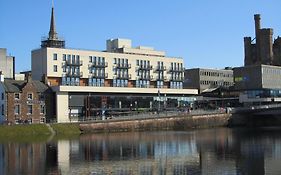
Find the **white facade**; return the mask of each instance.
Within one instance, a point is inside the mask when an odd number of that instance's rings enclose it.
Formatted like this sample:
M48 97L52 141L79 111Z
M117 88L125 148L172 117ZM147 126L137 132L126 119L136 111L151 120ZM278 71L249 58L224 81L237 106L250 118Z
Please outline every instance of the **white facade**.
M37 80L46 80L56 93L56 102L57 120L59 123L70 122L69 115L69 93L74 93L127 94L135 95L138 94L154 94L155 97L159 92L166 95L179 96L187 96L197 94L197 90L189 89L183 89L184 71L184 64L182 58L172 57L166 57L164 51L157 51L152 48L141 46L134 48L131 47L131 41L122 39L107 40L107 51L98 51L58 48L53 48L47 47L32 51L32 79Z
M7 56L7 50L3 48L0 48L0 72L1 70L3 75L4 73L6 79L7 78L14 78L14 73L15 69L14 65L15 65L14 61L15 57L11 56Z

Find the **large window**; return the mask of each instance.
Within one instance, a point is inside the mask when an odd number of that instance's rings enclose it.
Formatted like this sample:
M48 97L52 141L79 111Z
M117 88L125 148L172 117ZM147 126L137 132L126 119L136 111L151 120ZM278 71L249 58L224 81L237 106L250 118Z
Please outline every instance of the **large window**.
M19 115L20 113L20 105L15 105L15 112L14 110L15 115Z
M4 100L4 93L1 94L1 99Z
M33 110L32 108L34 107L32 105L28 105L28 110L27 114L30 114L28 115L32 114Z

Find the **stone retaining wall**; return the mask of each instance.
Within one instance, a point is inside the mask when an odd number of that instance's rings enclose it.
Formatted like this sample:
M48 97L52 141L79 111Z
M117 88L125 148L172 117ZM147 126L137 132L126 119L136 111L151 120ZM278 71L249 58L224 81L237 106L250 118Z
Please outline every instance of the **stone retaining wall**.
M229 122L231 115L229 114L213 114L211 115L185 116L158 118L141 119L135 120L124 120L120 121L108 120L100 122L80 124L80 128L83 133L87 133L92 132L90 133L107 132L116 132L139 131L163 130L184 130L194 128L207 128L214 127L227 126Z

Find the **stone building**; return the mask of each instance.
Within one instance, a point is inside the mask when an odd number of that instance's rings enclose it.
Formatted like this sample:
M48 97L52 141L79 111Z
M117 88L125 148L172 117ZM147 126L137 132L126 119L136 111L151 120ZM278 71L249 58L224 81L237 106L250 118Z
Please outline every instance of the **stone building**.
M281 39L279 36L273 41L273 29L269 28L261 28L260 18L260 14L256 14L255 16L254 14L255 26L255 38L253 39L250 37L244 37L244 50L245 54L244 63L245 66L261 64L268 65L273 65L280 66L281 64Z
M42 82L38 81L32 81L31 76L25 81L20 81L8 79L4 81L0 82L0 96L1 94L0 103L0 123L6 122L15 124L20 123L42 123L46 122L46 119L50 119L53 115L53 101L52 92L50 88Z

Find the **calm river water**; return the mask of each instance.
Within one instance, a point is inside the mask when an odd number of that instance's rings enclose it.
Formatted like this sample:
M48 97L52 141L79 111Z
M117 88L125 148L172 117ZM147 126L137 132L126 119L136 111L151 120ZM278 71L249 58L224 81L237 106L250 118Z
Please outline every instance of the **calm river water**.
M46 174L103 175L182 175L189 174L216 175L225 174L230 175L234 174L243 175L257 175L262 174L277 175L281 175L281 128L238 129L217 128L215 129L208 129L184 131L148 132L82 135L76 139L67 139L52 141L41 143L36 142L32 143L18 143L14 141L0 144L0 174L7 175L26 174L31 175Z

